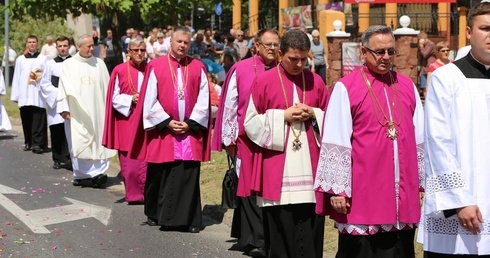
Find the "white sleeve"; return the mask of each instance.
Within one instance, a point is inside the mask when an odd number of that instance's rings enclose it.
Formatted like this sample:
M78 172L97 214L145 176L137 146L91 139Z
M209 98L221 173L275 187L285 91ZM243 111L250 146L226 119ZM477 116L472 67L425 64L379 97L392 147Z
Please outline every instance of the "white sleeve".
M158 82L153 70L151 71L149 76L146 94L145 95L143 107L143 125L144 129L151 129L160 123L164 121L170 117L163 108L158 100L158 93L157 84Z
M42 75L41 80L38 86L40 89L41 94L43 98L51 109L55 107L56 105L56 100L58 93L58 88L54 87L51 81L54 67L53 69L54 64L50 62L46 66Z
M199 94L197 99L197 103L195 104L190 116L190 119L198 123L203 127L208 128L208 124L210 116L209 103L210 96L209 95L209 87L207 75L205 71L201 69L201 80Z
M129 116L131 109L132 99L132 95L131 95L120 93L119 81L119 77L117 74L116 77L113 95L112 100L112 104L113 108L123 115L127 117L129 117Z
M343 83L337 82L332 93L327 109L324 116L323 128L321 146L319 159L314 187L317 191L350 197L352 193L352 178L351 155L352 151L351 138L353 131L353 123L348 92Z
M262 148L280 151L284 151L285 141L285 134L287 126L286 122L284 120L284 110L280 109L269 109L263 114L258 113L252 96L250 96L244 123L245 131L250 140Z
M234 144L236 143L236 139L238 136L239 131L238 124L238 92L236 80L236 71L234 71L229 79L228 84L226 95L221 97L224 97L225 99L223 103L222 129L222 142L226 147L233 143Z

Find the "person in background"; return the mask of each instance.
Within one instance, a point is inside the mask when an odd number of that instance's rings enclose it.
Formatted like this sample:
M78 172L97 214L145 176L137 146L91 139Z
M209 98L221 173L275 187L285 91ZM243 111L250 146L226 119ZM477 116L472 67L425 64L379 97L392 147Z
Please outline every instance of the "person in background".
M426 184L422 220L420 224L418 241L423 242L424 258L442 258L459 257L463 258L490 257L490 238L489 234L490 206L488 199L490 195L490 160L487 155L490 151L490 108L489 101L490 91L489 84L490 50L488 46L490 21L490 3L486 0L471 7L468 13L468 21L466 29L466 36L471 46L470 53L455 62L442 66L432 73L425 105L425 178Z
M167 55L169 52L169 48L170 38L168 38L168 44L166 43L167 39L162 32L158 32L157 35L157 42L156 40L153 44L153 52L155 56L155 58L161 57Z
M206 44L206 58L212 60L213 62L215 61L216 51L215 43L213 38L212 37L212 32L210 28L206 28L204 31L204 36L203 43Z
M420 83L419 88L420 86L421 95L425 96L426 92L427 78L428 70L429 66L436 60L436 55L435 44L430 40L425 32L420 32L418 36L419 40L419 47L418 45L420 56L419 62L420 72L419 70Z
M232 56L233 60L233 63L235 63L241 60L241 58L238 46L234 44L235 39L232 35L228 35L227 37L226 35L226 44L223 49L222 56L220 62L222 64L224 64L224 58L227 54L228 55Z
M17 55L16 51L14 49L13 50L11 45L9 42L8 47L9 48L6 47L2 61L2 65L4 69L3 70L3 74L5 78L6 67L7 65L9 66L9 79L10 87L12 82L15 66L15 62ZM6 55L7 57L6 53L8 50L8 64L7 63L5 59L7 58Z
M112 30L107 30L107 35L103 42L104 42L106 50L105 58L103 59L107 67L109 73L111 73L114 68L116 64L116 57L114 47L113 34Z
M228 72L233 65L235 64L235 60L231 54L224 54L222 58L223 60L223 67L226 73L228 73Z
M128 153L133 143L129 141L130 131L142 122L134 116L134 109L139 100L139 94L143 81L145 69L147 63L145 59L146 45L142 40L136 39L131 39L129 44L128 53L130 59L128 62L120 64L114 69L109 82L106 104L105 124L103 134L102 145L110 149L118 150L121 172L125 188L125 199L128 204L144 204L144 190L147 167L146 162L129 158Z
M51 36L47 36L46 39L46 43L41 49L41 55L45 55L46 56L48 60L56 58L58 55L56 45L53 41L53 39Z
M311 51L313 58L313 65L311 66L311 70L319 75L326 84L326 70L328 67L327 57L323 43L320 39L320 35L319 31L315 29L316 30L313 30L311 34L313 39L311 43Z
M89 182L93 188L102 188L107 181L107 177L105 173L109 168L110 163L109 159L116 155L115 151L107 149L102 146L102 142L105 114L105 106L109 77L108 71L104 62L93 55L94 42L90 35L84 34L77 39L78 54L63 62L61 69L56 108L64 119L65 131L72 161L74 186L85 186L85 182Z
M248 41L244 38L245 36L244 32L241 30L236 30L236 35L234 43L237 47L238 45L238 52L240 57L245 57L245 56L248 51Z
M48 123L50 131L51 148L53 164L52 169L60 169L64 167L70 170L72 169L72 163L68 147L64 126L64 121L60 114L57 111L57 101L56 101L58 93L59 79L61 72L61 66L64 61L71 57L68 52L70 47L70 43L68 37L62 36L56 39L56 46L58 55L55 59L48 60L45 66L39 86L40 93L47 105L48 115Z
M262 208L265 237L265 247L268 257L312 257L323 258L324 217L315 214L315 203L323 203L323 196L315 194L313 186L320 149L319 145L323 114L328 102L328 91L320 76L304 69L304 63L310 50L310 41L304 33L298 30L290 30L281 38L279 54L283 57L281 64L257 76L252 84L251 93L244 121L245 132L251 141L258 146L252 149L253 170L252 181L246 192L249 196L253 191L257 196L257 205Z
M77 52L76 46L74 45L76 45L73 37L69 37L70 46L69 50L69 54L70 56L74 56Z
M340 79L334 86L325 114L319 159L314 188L317 193L323 195L326 202L317 202L316 213L323 215L329 215L339 232L337 258L379 258L390 257L411 258L415 257L414 236L420 217L420 193L423 189L424 162L423 137L423 107L416 87L410 78L391 70L396 51L394 35L390 27L383 25L377 25L368 27L361 37L361 50L365 66Z
M449 63L450 62L449 57L450 48L449 47L449 43L446 41L442 41L436 44L436 57L437 59L430 65L428 69L427 80L427 88L430 84L430 79L431 75L434 71L440 67ZM426 94L427 93L427 89L425 93Z

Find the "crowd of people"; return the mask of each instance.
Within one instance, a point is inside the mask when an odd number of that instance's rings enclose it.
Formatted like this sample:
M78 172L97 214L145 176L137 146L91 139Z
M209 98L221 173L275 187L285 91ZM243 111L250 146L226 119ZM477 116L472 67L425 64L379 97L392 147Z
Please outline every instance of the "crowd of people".
M422 105L420 90L410 78L391 69L397 50L392 29L384 25L370 26L361 36L363 67L342 78L330 89L325 85L327 61L317 30L311 36L300 30L290 30L281 37L274 29L262 29L247 42L241 29L224 35L207 30L195 33L189 24L152 30L149 37L130 28L121 43L127 62L115 65L114 43L109 29L103 45L104 60L95 56L97 32L80 36L75 43L78 51L70 55L70 38L60 36L40 53L37 36L29 35L26 40L27 52L15 60L11 99L19 105L25 142L24 149L40 155L51 148L54 169L66 168L73 171L73 186L104 187L111 156L118 156L128 204L143 204L148 226L160 226L160 230L198 233L203 229L200 187L201 162L210 160L211 150L222 151L234 159L238 178L238 206L234 211L231 235L254 257L322 257L326 216L333 220L339 234L336 258L415 257L414 238L419 227L417 240L423 244L426 257L490 257L490 204L487 200L490 164L487 157L490 135L489 81L490 51L488 44L490 21L490 2L481 2L469 10L466 34L472 49L460 59L450 63L448 42L432 43L424 33L420 35L419 46L422 58L421 86L426 102ZM49 54L53 45L57 51L55 56ZM4 85L0 84L0 94L4 94ZM52 141L48 145L48 126Z

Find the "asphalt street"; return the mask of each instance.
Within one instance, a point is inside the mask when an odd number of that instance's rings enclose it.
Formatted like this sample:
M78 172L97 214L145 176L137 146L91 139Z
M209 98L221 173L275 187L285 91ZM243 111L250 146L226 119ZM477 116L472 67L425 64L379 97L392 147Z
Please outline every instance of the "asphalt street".
M203 208L206 214L214 213L214 216L206 215L203 219L205 228L198 234L176 232L160 231L159 227L151 227L145 224L146 219L142 205L128 205L124 201L124 189L118 176L119 168L113 165L108 173L109 179L107 189L95 189L91 187L72 187L72 176L70 171L64 169L56 170L52 169L51 153L37 154L23 151L23 135L18 123L11 132L0 132L0 257L173 257L245 257L243 251L234 249L234 239L229 237L230 227L219 219L220 215L216 216L217 208L207 204Z

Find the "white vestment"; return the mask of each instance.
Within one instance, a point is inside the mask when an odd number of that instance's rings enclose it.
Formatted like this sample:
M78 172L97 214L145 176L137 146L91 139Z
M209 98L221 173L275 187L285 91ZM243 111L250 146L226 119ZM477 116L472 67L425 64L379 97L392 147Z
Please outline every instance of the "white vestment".
M40 55L36 58L26 58L25 55L22 55L17 58L13 77L12 82L11 100L18 103L19 108L25 106L35 106L41 108L45 108L45 104L44 100L39 92L36 81L30 79L30 72L42 71L44 67L46 60L46 56Z
M426 182L424 203L418 238L419 242L423 241L424 250L436 253L486 255L490 255L490 203L488 199L490 195L490 115L490 79L484 74L485 68L473 59L473 65L469 65L470 55L462 59L439 68L431 76L429 89L425 103L425 160ZM475 235L461 226L456 215L444 216L443 211L448 211L477 204L481 212L484 221L480 225L481 233Z
M107 149L101 145L102 141L105 113L105 106L109 75L105 64L101 59L94 57L84 58L78 54L62 63L60 80L58 89L57 106L57 112L60 113L66 111L70 112L71 118L69 121L65 121L65 130L72 157L80 159L79 164L84 160L97 164L114 156L116 151ZM84 171L85 166L80 166L80 173L87 175L93 170ZM75 179L82 179L83 177L77 176L74 165L74 173ZM101 166L102 174L107 168L108 166Z
M46 62L40 83L38 84L40 89L41 95L47 105L48 115L48 124L49 126L62 123L64 122L64 120L59 113L57 113L56 107L57 101L56 101L58 93L58 88L52 84L52 80L53 76L59 78L61 73L61 68L62 62L56 62L52 59Z
M11 130L11 124L7 113L2 101L2 97L5 96L6 92L6 90L4 78L2 73L0 73L0 131L4 131Z

